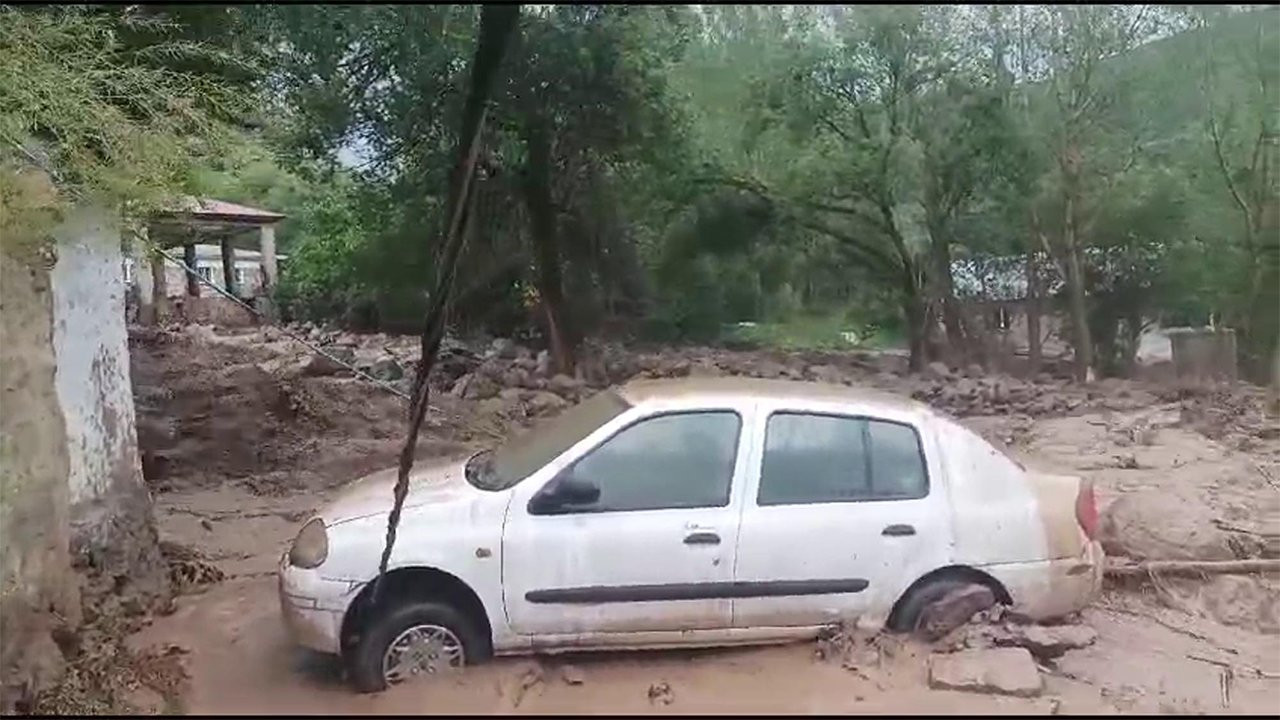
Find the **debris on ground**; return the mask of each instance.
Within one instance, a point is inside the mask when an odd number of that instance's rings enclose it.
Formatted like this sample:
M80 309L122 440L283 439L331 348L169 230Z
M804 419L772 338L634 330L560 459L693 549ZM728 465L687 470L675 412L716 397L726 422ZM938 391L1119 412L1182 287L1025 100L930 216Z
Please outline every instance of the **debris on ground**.
M661 681L650 685L647 695L651 704L656 704L669 705L673 703L675 698L673 690L668 682Z
M967 650L948 654L936 654L929 657L929 686L934 689L1009 695L1019 697L1036 697L1042 692L1043 682L1031 653L1025 648L1011 647Z
M977 624L966 627L962 641L967 648L979 649L991 647L1015 647L1027 649L1038 661L1044 662L1060 657L1069 650L1087 647L1096 641L1098 635L1094 629L1084 625L1059 625L1049 626L1008 622L1001 624Z
M585 676L579 668L573 665L565 664L560 667L560 673L564 682L569 685L581 685L585 683Z

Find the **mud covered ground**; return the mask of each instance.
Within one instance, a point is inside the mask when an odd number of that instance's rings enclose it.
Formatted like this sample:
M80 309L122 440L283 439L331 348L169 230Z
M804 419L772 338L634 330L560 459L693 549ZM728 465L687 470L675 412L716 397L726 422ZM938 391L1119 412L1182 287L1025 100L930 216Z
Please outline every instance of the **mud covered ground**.
M446 679L365 697L350 692L332 661L288 646L280 621L273 574L276 560L305 518L361 474L393 464L403 430L403 400L314 357L273 329L224 336L198 326L179 331L133 331L131 349L144 470L154 496L160 532L183 592L171 614L154 617L128 644L142 656L173 658L187 676L178 690L129 690L127 702L143 710L183 709L198 713L439 712L940 712L995 713L1120 712L1273 712L1280 704L1280 585L1274 576L1222 576L1113 585L1082 620L1098 631L1098 641L1040 668L1047 686L1039 698L1016 698L928 689L926 664L931 647L898 642L875 663L851 668L816 658L814 643L752 649L595 655L496 661ZM489 443L608 384L637 376L738 374L866 384L926 400L1003 445L1030 466L1087 475L1097 482L1108 552L1140 559L1208 559L1280 557L1280 427L1262 413L1263 394L1246 390L1193 391L1113 380L1081 388L1047 376L1028 381L936 367L921 375L906 375L904 359L893 355L780 353L705 349L592 349L580 378L548 376L544 358L502 341L476 347L448 346L418 453L423 459ZM316 333L313 338L403 391L416 356L414 339Z

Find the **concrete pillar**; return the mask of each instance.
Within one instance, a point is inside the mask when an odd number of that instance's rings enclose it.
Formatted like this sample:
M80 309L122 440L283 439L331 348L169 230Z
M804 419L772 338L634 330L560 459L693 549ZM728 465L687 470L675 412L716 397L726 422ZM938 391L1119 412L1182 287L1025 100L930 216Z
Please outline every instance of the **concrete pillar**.
M166 270L164 257L157 252L150 253L150 266L149 270L152 278L152 306L156 323L163 322L168 316L168 303Z
M153 274L150 267L150 261L146 248L147 230L144 226L139 232L139 236L129 239L130 255L133 262L134 276L138 289L138 314L137 321L143 325L150 325L155 323L155 312L153 292Z
M201 284L196 275L189 272L184 271L186 282L187 295L191 297L200 297ZM195 244L189 243L184 245L183 250L184 263L193 270L197 270L198 261Z
M234 249L231 245L230 236L223 236L220 241L221 261L223 273L224 287L227 292L232 295L238 297L235 286L234 264Z
M263 225L260 230L261 278L261 295L270 295L276 286L278 274L275 240L275 225Z

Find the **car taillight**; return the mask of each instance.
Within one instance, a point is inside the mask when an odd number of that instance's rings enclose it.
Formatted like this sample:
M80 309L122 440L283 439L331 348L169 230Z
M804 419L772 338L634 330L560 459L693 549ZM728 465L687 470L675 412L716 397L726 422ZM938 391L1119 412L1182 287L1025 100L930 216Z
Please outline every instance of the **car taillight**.
M1099 518L1092 480L1081 479L1077 497L1075 510L1078 523L1085 534L1091 540L1096 539L1098 530Z

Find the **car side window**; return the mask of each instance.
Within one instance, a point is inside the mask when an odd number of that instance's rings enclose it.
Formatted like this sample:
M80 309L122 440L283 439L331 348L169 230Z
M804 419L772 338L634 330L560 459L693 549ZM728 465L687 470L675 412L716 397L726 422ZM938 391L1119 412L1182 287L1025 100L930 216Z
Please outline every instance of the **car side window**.
M667 414L644 419L623 429L581 458L570 468L574 478L594 483L601 490L598 500L590 505L573 508L573 512L627 511L724 506L728 505L741 425L741 418L732 410Z
M777 505L920 498L927 495L928 484L922 449L915 429L905 424L866 418L833 415L782 412L771 415L767 423L764 453L757 501L760 506Z

